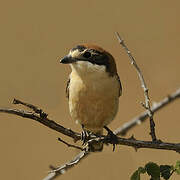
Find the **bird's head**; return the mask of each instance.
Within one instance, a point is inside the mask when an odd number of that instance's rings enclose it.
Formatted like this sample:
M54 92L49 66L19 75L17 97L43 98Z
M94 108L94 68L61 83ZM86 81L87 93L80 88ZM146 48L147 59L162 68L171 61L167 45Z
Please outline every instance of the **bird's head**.
M75 47L70 50L69 54L60 60L60 63L66 64L70 64L72 69L81 75L86 75L94 73L95 75L98 74L103 74L103 73L108 75L111 76L115 75L117 72L115 61L112 55L100 47L95 45L87 44L83 44Z

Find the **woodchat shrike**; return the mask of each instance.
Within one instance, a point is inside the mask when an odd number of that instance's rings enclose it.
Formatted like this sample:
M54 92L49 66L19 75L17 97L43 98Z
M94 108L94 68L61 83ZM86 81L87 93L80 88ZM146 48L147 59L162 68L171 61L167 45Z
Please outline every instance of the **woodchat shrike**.
M72 71L69 77L67 84L66 91L66 95L69 101L69 108L72 119L73 119L82 126L84 130L97 134L101 135L103 132L103 128L109 124L114 118L118 110L119 98L122 92L122 88L119 76L118 75L115 61L113 57L110 53L106 51L102 48L96 45L86 44L78 45L70 50L69 54L60 60L60 63L66 64L70 64ZM94 151L101 151L103 147L102 143L94 145Z

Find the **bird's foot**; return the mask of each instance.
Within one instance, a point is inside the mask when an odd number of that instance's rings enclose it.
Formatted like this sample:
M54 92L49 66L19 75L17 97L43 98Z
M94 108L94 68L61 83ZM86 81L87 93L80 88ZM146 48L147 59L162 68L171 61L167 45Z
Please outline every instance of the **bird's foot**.
M82 125L82 130L83 130L81 134L81 139L83 143L81 144L84 145L88 142L89 138L92 133L88 131L84 128L84 125Z
M82 133L81 134L81 139L83 143L81 144L84 145L88 142L90 134L91 133L83 129Z
M108 133L106 137L109 143L113 144L113 151L115 151L115 146L118 142L118 137L106 126L104 126L104 128Z

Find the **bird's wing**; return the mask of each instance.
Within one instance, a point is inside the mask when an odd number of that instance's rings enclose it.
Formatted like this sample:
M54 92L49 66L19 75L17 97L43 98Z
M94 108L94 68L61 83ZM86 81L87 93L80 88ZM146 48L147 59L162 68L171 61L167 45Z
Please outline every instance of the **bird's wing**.
M66 85L66 96L69 100L69 88L70 80L70 76L69 78Z
M119 89L119 98L122 94L122 87L119 75L117 73L117 76L116 76L120 86Z

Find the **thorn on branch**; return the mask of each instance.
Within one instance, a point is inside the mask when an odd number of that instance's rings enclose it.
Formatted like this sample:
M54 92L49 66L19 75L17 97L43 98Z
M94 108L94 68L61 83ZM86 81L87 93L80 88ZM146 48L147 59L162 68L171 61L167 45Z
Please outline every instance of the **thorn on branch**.
M49 165L49 167L52 171L53 170L57 169L55 166L51 165Z
M140 102L140 104L141 104L143 108L147 110L147 108L144 102Z
M133 135L128 139L131 140L137 140L133 137L135 136Z
M113 153L115 150L115 146L116 146L118 142L118 137L112 132L114 131L112 131L106 126L104 126L104 128L108 133L106 137L105 138L107 141L107 143L111 143L113 146Z
M133 147L135 151L136 153L138 150L139 149L135 146Z

